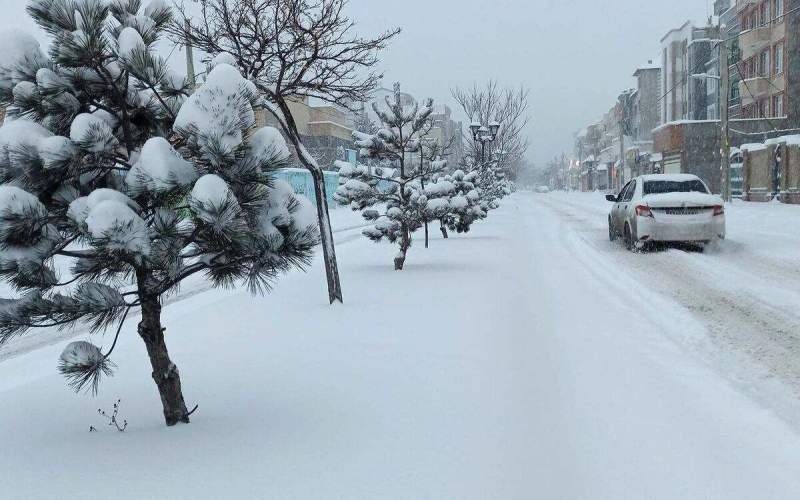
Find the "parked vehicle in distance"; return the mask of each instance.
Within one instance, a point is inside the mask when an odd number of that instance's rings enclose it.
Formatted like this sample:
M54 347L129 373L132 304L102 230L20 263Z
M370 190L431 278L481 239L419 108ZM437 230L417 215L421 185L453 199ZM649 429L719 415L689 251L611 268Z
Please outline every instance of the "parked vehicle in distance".
M725 238L726 230L724 203L720 197L711 194L706 184L697 176L686 174L657 174L637 177L626 184L618 195L609 195L605 198L614 204L608 217L609 237L612 242L621 237L629 250L638 250L659 242L693 243L703 246L712 241Z
M537 186L535 190L538 193L549 193L550 191L549 187L544 185L539 185L541 186Z

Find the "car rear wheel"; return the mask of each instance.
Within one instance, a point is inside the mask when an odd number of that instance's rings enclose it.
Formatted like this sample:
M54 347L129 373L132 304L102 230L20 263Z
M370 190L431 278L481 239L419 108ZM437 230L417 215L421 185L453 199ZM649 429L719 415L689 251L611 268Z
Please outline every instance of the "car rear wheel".
M617 233L614 229L610 217L608 223L609 236L609 240L612 242L616 241L618 237Z
M624 241L626 249L632 252L636 250L635 244L630 225L626 223L624 231Z

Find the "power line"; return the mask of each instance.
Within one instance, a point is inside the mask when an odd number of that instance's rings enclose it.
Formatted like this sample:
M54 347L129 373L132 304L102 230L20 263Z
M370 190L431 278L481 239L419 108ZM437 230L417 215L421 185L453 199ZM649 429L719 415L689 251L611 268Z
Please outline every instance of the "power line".
M742 78L742 83L744 83L746 89L751 98L755 101L757 101L756 97L751 90L749 86L747 78ZM764 116L758 118L764 119L774 131L778 131L778 127L771 121L769 117ZM735 66L737 67L737 71L742 75L741 67L740 66L741 62L736 61ZM769 78L765 78L768 80L769 82Z
M800 128L775 130L763 132L747 132L732 128L729 129L729 130L739 135L748 136L757 136L766 135L774 133L782 134L780 133L800 132Z

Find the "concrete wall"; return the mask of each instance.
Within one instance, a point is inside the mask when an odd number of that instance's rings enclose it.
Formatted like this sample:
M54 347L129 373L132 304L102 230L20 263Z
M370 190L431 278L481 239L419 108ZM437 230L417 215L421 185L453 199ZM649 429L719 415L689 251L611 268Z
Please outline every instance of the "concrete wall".
M780 198L782 202L794 204L800 204L800 145L791 145L781 144L781 175Z
M749 150L743 151L744 164L743 167L744 181L743 192L743 200L754 202L764 202L771 201L773 197L773 161L775 150L775 146L770 146L763 149L753 151Z

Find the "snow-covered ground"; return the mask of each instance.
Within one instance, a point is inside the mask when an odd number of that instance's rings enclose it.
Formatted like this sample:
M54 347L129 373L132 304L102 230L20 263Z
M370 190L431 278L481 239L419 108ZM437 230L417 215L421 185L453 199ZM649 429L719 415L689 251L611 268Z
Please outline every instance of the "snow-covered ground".
M466 236L434 240L428 251L417 240L403 273L392 272L393 247L369 244L354 229L337 234L346 305L328 307L320 259L307 274L295 273L280 281L272 295L255 299L240 291L207 290L171 304L164 311L168 346L181 371L187 403L200 405L191 425L165 429L144 349L131 322L114 354L119 372L103 383L97 399L71 394L54 369L62 343L18 351L0 363L1 498L81 498L111 494L116 498L431 499L786 499L800 496L800 436L791 417L798 406L792 387L794 337L799 330L789 305L800 289L797 270L791 268L796 229L784 225L800 212L795 207L738 205L729 210L730 241L707 255L674 251L631 255L606 240L604 205L599 195L518 193ZM129 426L124 434L103 427L95 408L109 408L118 397Z
M620 245L607 242L607 218L610 205L600 193L573 193L556 192L535 198L537 204L550 210L566 228L580 234L580 243L595 250L599 255L591 266L633 277L638 285L656 291L682 306L706 327L708 334L699 339L684 335L674 339L700 352L734 383L777 411L796 426L800 427L800 293L800 205L748 203L737 200L726 208L728 235L725 242L702 253L677 249L641 255L630 254ZM794 395L790 398L785 397L787 390Z

